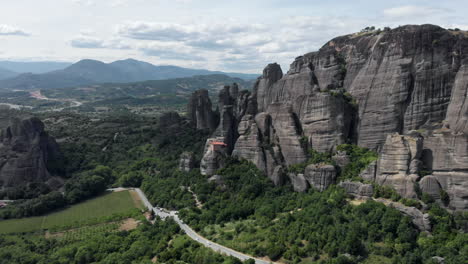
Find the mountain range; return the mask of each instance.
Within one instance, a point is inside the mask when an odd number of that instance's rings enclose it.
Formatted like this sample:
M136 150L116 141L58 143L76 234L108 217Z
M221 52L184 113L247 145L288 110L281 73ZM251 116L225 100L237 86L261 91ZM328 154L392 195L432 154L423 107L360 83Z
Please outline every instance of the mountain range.
M0 67L0 80L11 78L12 78L18 75L19 74L10 70L6 69Z
M6 69L13 72L17 75L21 73L31 73L40 74L53 71L61 70L73 64L69 62L45 61L32 61L28 62L16 61L0 61L0 68Z
M255 74L229 73L199 69L192 69L175 66L156 66L152 64L132 59L121 60L110 63L106 63L95 60L86 59L82 60L63 69L40 74L32 73L24 73L12 78L6 79L0 81L0 88L25 90L36 89L49 89L70 87L102 83L114 83L135 82L149 80L159 80L177 78L190 77L198 75L225 74L231 77L246 79L254 79L259 76Z

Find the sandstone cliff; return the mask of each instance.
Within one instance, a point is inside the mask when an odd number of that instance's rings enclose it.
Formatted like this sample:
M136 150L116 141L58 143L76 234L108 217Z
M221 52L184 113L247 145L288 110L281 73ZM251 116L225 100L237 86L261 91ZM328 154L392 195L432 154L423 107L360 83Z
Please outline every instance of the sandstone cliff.
M16 118L5 114L1 116L0 127L0 187L4 188L21 186L33 182L47 183L54 188L61 182L58 178L53 177L50 169L58 165L61 157L58 147L54 139L48 136L44 129L44 125L39 119L32 117L20 117Z
M287 173L287 167L304 162L310 149L322 152L335 152L336 146L345 143L353 143L379 152L379 159L360 175L367 180L394 187L404 197L416 197L415 188L418 182L436 198L438 186L449 194L451 209L468 209L468 107L466 103L468 87L468 36L467 32L451 31L432 25L415 26L411 25L390 30L358 33L335 38L324 45L320 50L306 54L295 59L285 75L279 64L269 64L257 81L252 92L240 92L232 88L227 88L220 93L219 108L221 122L213 135L227 144L227 154L250 160L266 173L277 184L282 184L289 178L295 189L302 191L314 185L308 178L307 173ZM422 169L432 174L431 178L423 179ZM337 157L341 163L347 159ZM320 181L318 190L323 188Z

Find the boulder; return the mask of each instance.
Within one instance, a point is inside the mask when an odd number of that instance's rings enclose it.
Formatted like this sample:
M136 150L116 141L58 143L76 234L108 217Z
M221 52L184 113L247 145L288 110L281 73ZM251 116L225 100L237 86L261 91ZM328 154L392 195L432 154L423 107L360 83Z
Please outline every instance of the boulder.
M344 188L347 193L357 198L368 198L372 197L374 190L373 191L373 186L370 184L366 184L358 182L346 181L342 182L340 182L339 185L340 187Z
M191 171L195 166L195 158L193 153L189 152L185 152L181 154L179 161L179 170L187 172Z
M299 192L304 192L308 190L309 189L309 185L307 180L305 179L304 174L299 174L289 173L288 176L292 184L294 191Z
M304 175L305 178L311 187L319 191L324 191L330 185L335 183L337 174L334 166L325 164L311 164L306 167Z
M430 196L435 199L440 199L441 186L436 177L431 175L428 175L423 177L419 183L420 188L423 193L427 193Z

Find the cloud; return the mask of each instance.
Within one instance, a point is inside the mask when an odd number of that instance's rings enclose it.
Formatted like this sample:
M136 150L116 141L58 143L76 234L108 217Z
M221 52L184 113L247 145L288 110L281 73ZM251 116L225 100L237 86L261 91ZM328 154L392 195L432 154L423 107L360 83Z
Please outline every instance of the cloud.
M141 40L150 40L172 42L176 41L183 42L191 46L208 49L216 49L246 45L250 46L263 44L271 40L268 36L255 34L261 32L265 28L261 25L256 24L250 25L233 23L206 25L208 24L182 24L158 23L135 21L137 22L128 22L117 26L117 32L120 36L132 39Z
M220 68L242 69L241 65L253 71L258 70L271 61L277 61L287 65L297 56L318 49L329 40L338 35L359 31L367 23L354 18L344 17L297 16L284 19L278 23L270 24L252 24L240 23L236 21L226 20L221 23L195 23L191 24L171 23L163 23L140 21L126 22L116 26L117 37L122 37L138 43L138 50L146 56L153 56L162 59L186 61L197 61L204 60L210 65Z
M94 37L87 35L82 34L82 35L76 37L70 40L69 42L71 46L76 48L97 49L118 49L122 50L129 49L132 47L119 39L104 40Z
M163 42L155 41L148 43L140 44L138 48L144 54L148 56L153 56L158 57L162 59L177 60L205 60L206 58L202 56L198 55L198 53L194 51L192 47L183 44L179 42Z
M185 26L177 24L159 23L135 22L131 22L117 26L117 31L119 35L133 39L148 40L178 41L187 40L194 37L197 37L198 32L191 26Z
M96 3L92 0L71 0L73 3L86 6L90 6L95 4Z
M405 5L407 6L402 6L386 9L383 11L384 15L390 18L414 17L425 17L437 14L441 14L449 12L450 10L442 8L437 8L433 7L423 6Z
M0 35L7 36L5 35L18 36L30 36L30 33L27 32L21 29L14 26L4 24L0 24Z

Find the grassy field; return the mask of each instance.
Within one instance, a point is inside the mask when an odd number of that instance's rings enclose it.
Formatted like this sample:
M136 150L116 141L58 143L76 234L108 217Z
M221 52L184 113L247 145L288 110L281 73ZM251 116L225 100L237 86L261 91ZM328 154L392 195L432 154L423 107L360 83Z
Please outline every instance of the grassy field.
M109 193L87 201L77 204L66 209L43 216L19 219L15 219L0 221L0 234L41 231L42 230L57 230L81 226L120 219L130 216L143 207L140 201L136 201L130 191L119 192Z

